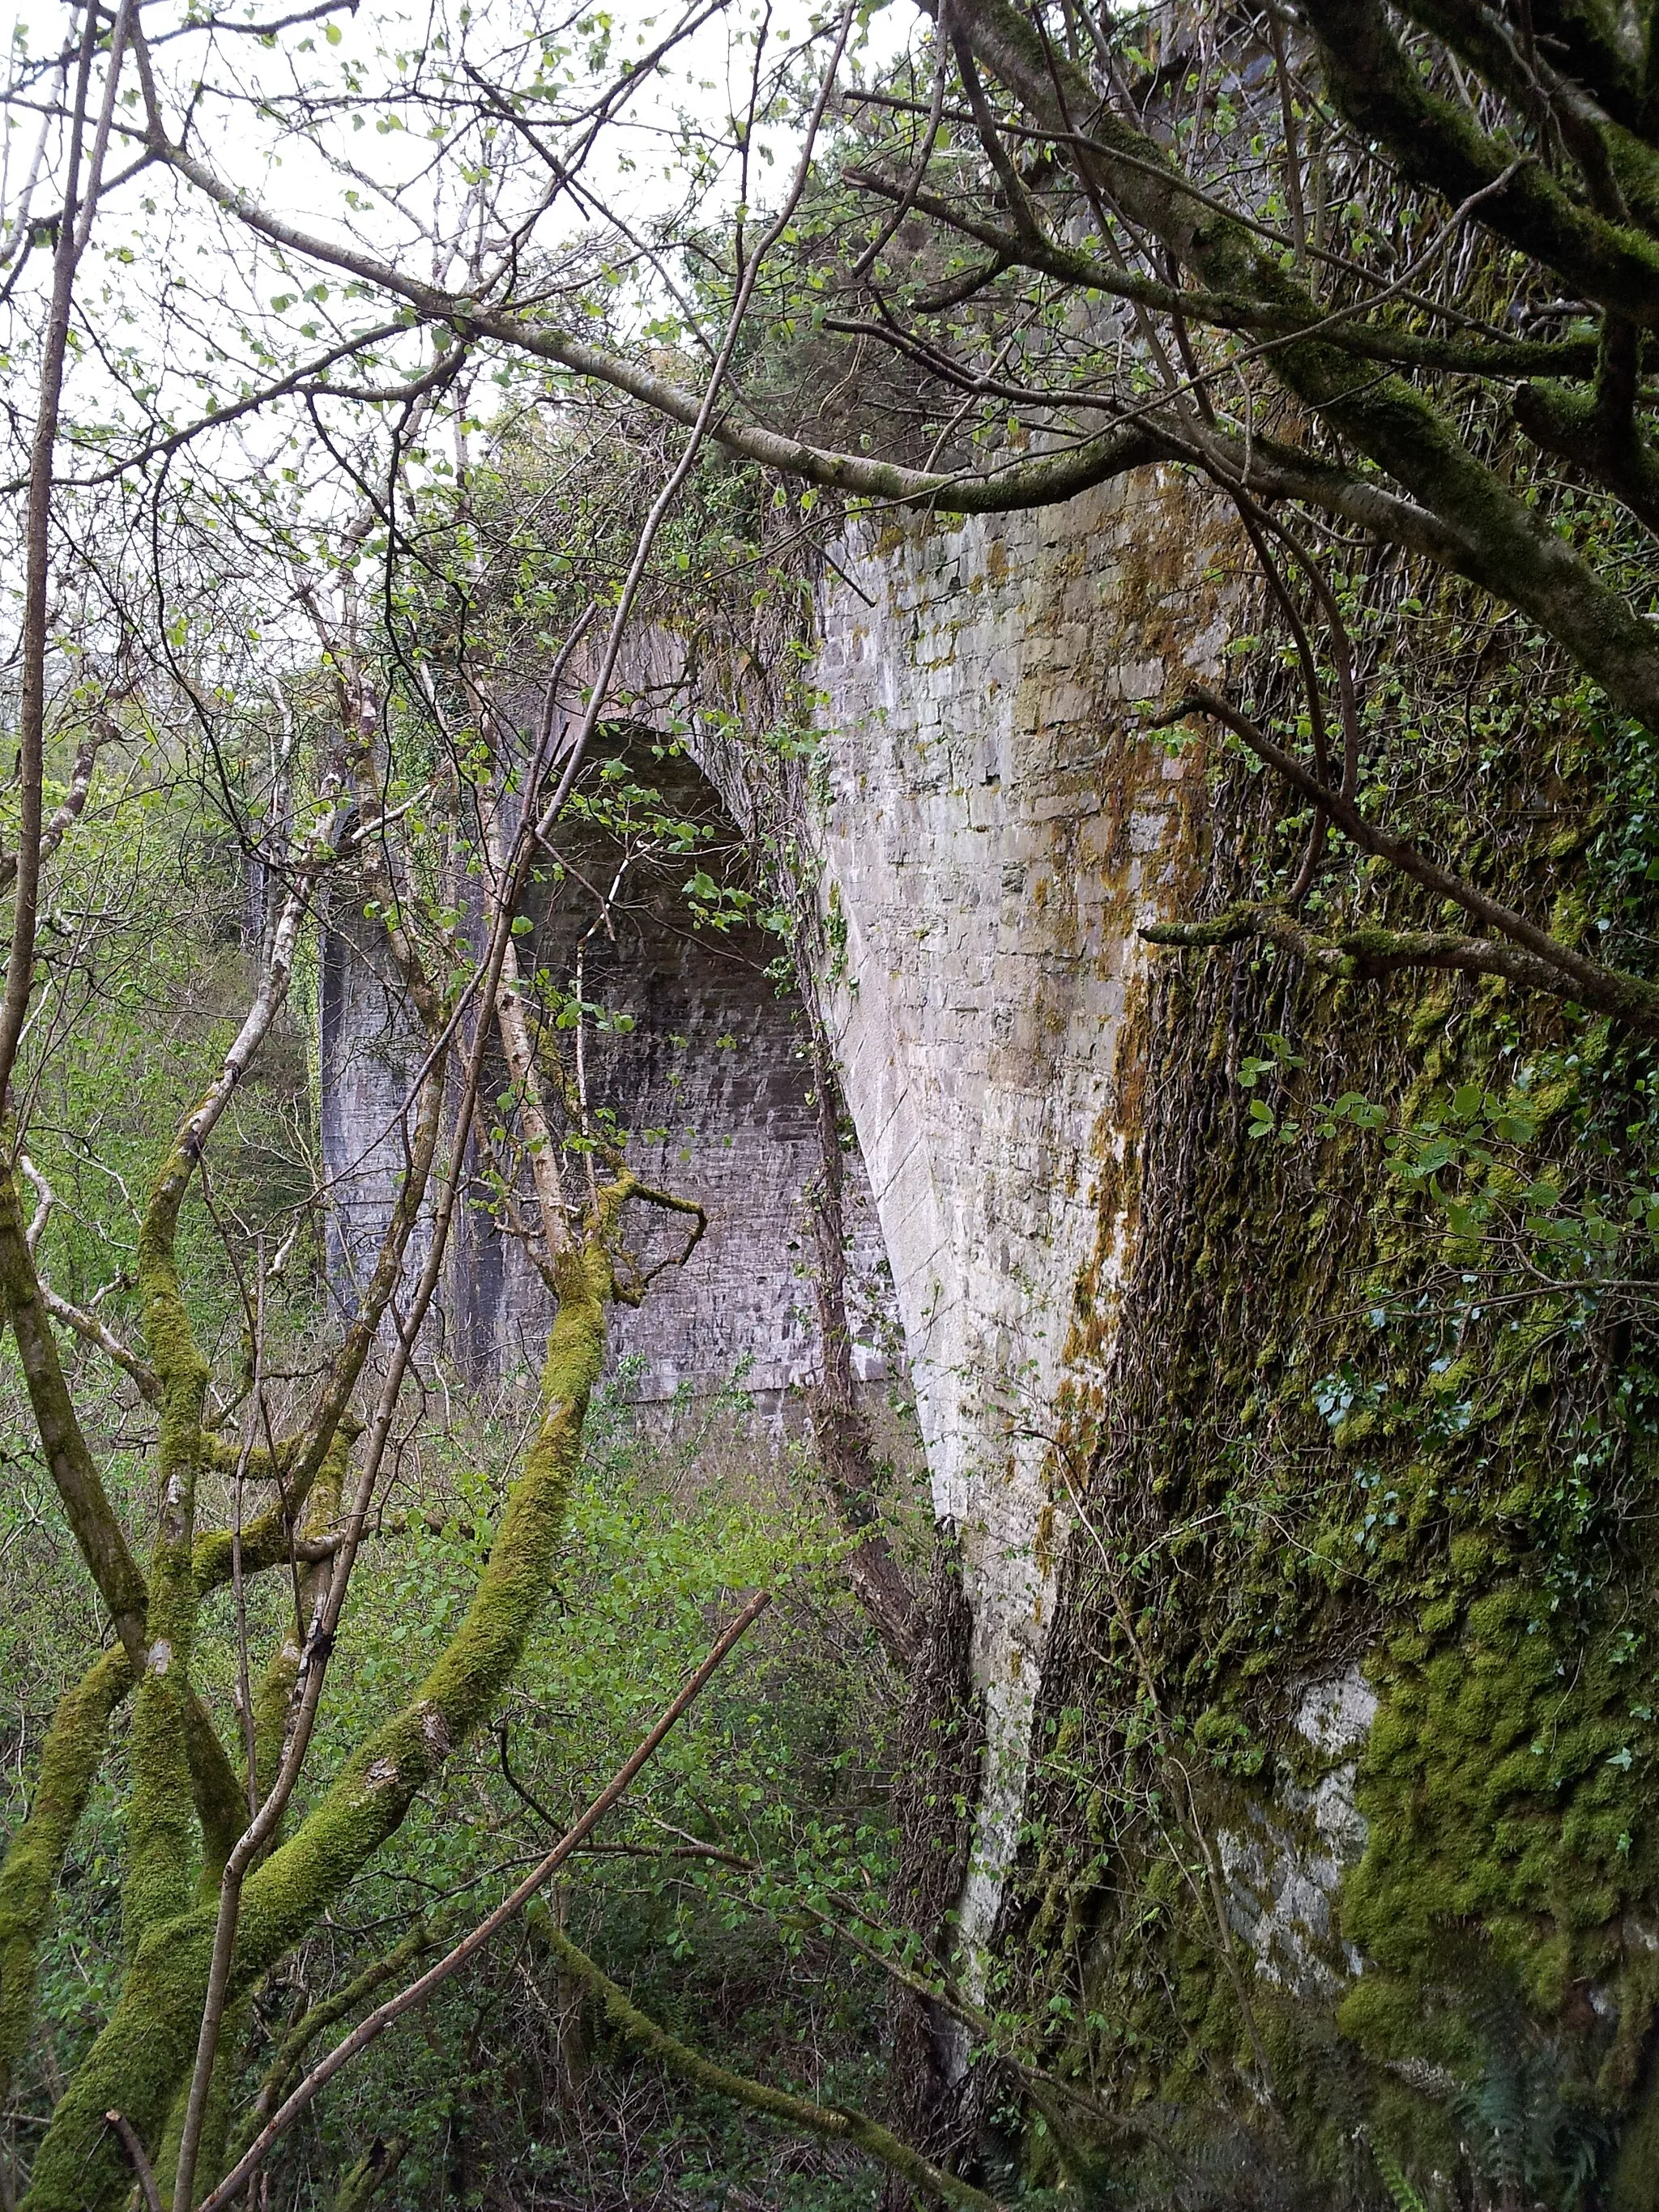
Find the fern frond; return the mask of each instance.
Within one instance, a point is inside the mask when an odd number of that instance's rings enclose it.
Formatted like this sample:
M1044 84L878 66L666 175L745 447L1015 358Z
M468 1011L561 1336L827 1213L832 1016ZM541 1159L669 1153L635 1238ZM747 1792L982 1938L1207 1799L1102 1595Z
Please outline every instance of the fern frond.
M1420 2192L1385 2148L1373 2142L1370 2145L1372 2157L1397 2212L1431 2212L1431 2208Z

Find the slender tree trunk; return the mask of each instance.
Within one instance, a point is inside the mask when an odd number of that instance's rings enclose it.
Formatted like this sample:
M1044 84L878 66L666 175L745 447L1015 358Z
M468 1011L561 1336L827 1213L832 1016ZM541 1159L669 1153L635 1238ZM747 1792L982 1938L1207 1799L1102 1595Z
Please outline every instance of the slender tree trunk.
M938 1535L896 1765L895 1808L901 1837L892 1896L895 1917L917 1936L929 1961L941 1968L950 1964L951 1921L968 1874L980 1790L985 1738L982 1704L969 1670L973 1618L963 1585L959 1549L953 1532L945 1527ZM932 2002L895 1984L889 2001L895 2128L936 2164L956 2169L970 2156L978 2124L977 2081L967 2068L963 2030ZM910 2194L896 2175L888 2177L882 2212L907 2212Z
M817 1247L816 1286L820 1346L820 1377L810 1398L813 1431L821 1465L842 1518L860 1540L848 1559L848 1571L891 1662L907 1672L920 1650L921 1632L915 1593L878 1522L879 1498L873 1442L857 1397L847 1303L847 1232L840 1091L828 1044L810 989L803 994L811 1029L820 1168L811 1199Z
M132 1686L136 1673L125 1649L118 1644L104 1652L59 1703L43 1747L33 1802L0 1867L0 2109L9 2106L14 2070L27 2047L40 1945L49 1926L64 1860L89 1795L105 1748L110 1717Z

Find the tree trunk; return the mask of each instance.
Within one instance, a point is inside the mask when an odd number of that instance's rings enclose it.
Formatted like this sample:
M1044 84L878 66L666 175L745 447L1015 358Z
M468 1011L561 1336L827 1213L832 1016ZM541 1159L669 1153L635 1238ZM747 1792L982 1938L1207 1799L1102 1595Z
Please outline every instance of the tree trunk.
M982 1702L970 1674L972 1615L963 1585L959 1547L953 1532L942 1528L936 1541L921 1634L899 1741L895 1797L901 1840L893 1888L894 1917L914 1931L923 1947L922 1971L949 1966L951 1912L960 1898L968 1871L980 1789L985 1736ZM959 2024L938 2005L895 1984L890 2004L895 2128L935 2164L955 2170L971 2151L978 2123L976 2079L968 2069L964 2033ZM882 2212L908 2212L911 2192L899 2177L889 2175Z

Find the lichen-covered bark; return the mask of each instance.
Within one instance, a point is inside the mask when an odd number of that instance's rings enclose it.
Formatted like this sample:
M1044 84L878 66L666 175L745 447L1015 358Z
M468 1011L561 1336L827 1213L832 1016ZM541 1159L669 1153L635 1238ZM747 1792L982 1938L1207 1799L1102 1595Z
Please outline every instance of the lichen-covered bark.
M0 1863L0 2103L9 2094L9 2081L28 2043L39 1946L49 1929L56 1886L103 1753L109 1719L134 1686L137 1674L123 1644L103 1652L61 1701L43 1744L32 1802ZM216 1534L196 1543L193 1570L198 1596L223 1585L231 1577L229 1541ZM285 1641L267 1674L276 1705L291 1686L297 1650ZM285 1563L287 1554L266 1542L243 1562L248 1573ZM313 1515L319 1522L331 1508L324 1506ZM337 1479L331 1494L337 1502Z
M1273 355L1274 374L1344 439L1392 477L1446 534L1440 556L1504 603L1523 609L1637 720L1659 729L1659 656L1649 626L1573 548L1481 460L1448 414L1403 376L1379 374L1318 337L1283 343ZM1053 130L1084 175L1211 289L1316 322L1317 307L1275 251L1241 222L1188 191L1165 146L1098 100L1084 71L1045 46L1006 0L961 0L955 18L979 62L1000 78L1043 129ZM1336 68L1352 72L1338 85L1360 107L1367 70L1359 53L1392 45L1380 10L1365 0L1321 0L1314 18ZM1575 251L1606 247L1625 264L1651 316L1659 283L1659 245L1583 217L1595 235L1577 238ZM1571 204L1538 163L1517 162L1507 190L1510 199L1547 188L1564 209ZM1492 184L1512 156L1495 150L1471 189ZM1091 118L1087 144L1076 142L1079 118ZM1417 85L1415 66L1402 56L1400 68Z
M271 1651L252 1699L256 1771L254 1796L262 1802L276 1782L292 1712L293 1698L302 1664L304 1644L325 1597L327 1584L326 1554L299 1572L294 1592L294 1615ZM351 1440L343 1431L334 1437L307 1501L301 1529L301 1540L319 1542L339 1510Z
M108 1497L76 1414L27 1247L15 1181L9 1170L0 1170L0 1280L45 1455L73 1534L137 1674L143 1673L149 1645L145 1633L150 1594ZM204 1706L185 1684L185 1741L197 1809L205 1831L227 1850L240 1818L240 1800L234 1777Z
M33 1414L49 1468L77 1544L122 1642L137 1667L143 1664L144 1620L149 1601L147 1588L102 1483L75 1410L25 1239L25 1224L14 1177L9 1168L0 1168L0 1277Z
M343 2177L334 2199L332 2212L362 2212L393 2178L408 2148L408 2137L400 2134L377 2139Z
M161 1389L156 1454L159 1509L149 1574L143 1657L130 1743L131 1792L123 1905L125 1940L131 1953L149 1929L185 1908L190 1898L196 1853L196 1834L186 1742L198 1594L192 1559L197 1486L203 1460L202 1426L209 1373L185 1306L174 1251L179 1213L198 1156L188 1134L175 1147L157 1178L140 1232L137 1261L145 1335ZM240 1825L239 1820L208 1838L209 1856L222 1861Z
M1482 221L1561 276L1578 296L1610 307L1650 329L1659 322L1659 243L1628 220L1610 220L1540 161L1516 161L1513 143L1483 129L1471 109L1437 93L1391 28L1382 9L1366 0L1316 0L1308 11L1336 101L1358 128L1391 149L1406 174L1444 195L1453 205L1483 191ZM1487 80L1525 100L1535 95L1504 40L1492 37L1480 9L1419 3L1407 10L1475 63ZM1593 126L1602 141L1602 157L1637 212L1651 222L1656 194L1655 152L1626 129L1603 117Z
M204 2105L191 2197L193 2204L198 2203L223 2172L231 2122L237 2069L234 2064L221 2063L215 2069ZM177 2193L177 2177L189 2084L187 2081L175 2095L153 2160L153 2169L164 2205L171 2206ZM252 1997L245 1996L227 2008L221 2024L221 2053L237 2053L246 2042L252 2010ZM212 1894L210 1881L204 1880L198 1887L204 1902Z
M253 1805L263 1802L274 1785L287 1745L307 1637L314 1623L326 1588L326 1554L300 1571L294 1593L295 1615L278 1638L252 1696L252 1733L255 1772L250 1792ZM228 2005L219 2026L216 2060L208 2085L199 2133L192 2154L192 2203L211 2188L224 2167L239 2055L246 2041L252 2009L251 1992ZM338 1511L350 1440L344 1425L334 1438L305 1504L301 1540L317 1539ZM176 2194L181 2164L189 2084L176 2094L155 2161L155 2171L164 2201ZM217 1910L223 1863L210 1856L203 1866L197 1896L204 1908ZM195 1574L198 1592L202 1583L199 1541Z

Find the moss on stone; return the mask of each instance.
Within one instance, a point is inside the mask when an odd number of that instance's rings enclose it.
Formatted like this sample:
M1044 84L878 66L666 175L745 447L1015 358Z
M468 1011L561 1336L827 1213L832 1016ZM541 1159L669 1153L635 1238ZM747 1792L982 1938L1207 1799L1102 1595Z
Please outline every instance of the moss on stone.
M1315 1136L1306 1101L1357 1091L1408 1121L1462 1083L1518 1104L1514 1072L1524 1056L1545 1066L1523 1093L1534 1159L1571 1183L1618 1172L1626 1125L1646 1118L1644 1063L1600 1023L1555 1046L1555 1012L1446 978L1330 991L1272 955L1189 954L1154 970L1139 1157L1138 1259L1109 1342L1090 1536L1071 1555L1049 1646L1024 1856L1012 1884L1000 1996L1028 2018L1049 2019L1049 2061L1090 2081L1103 2106L1165 2114L1173 2141L1244 2129L1261 2160L1346 2203L1375 2201L1377 2173L1352 2148L1366 2130L1423 2188L1459 2169L1510 2039L1523 2050L1527 2099L1557 2136L1537 2152L1540 2202L1571 2203L1569 2147L1607 2179L1607 2143L1642 2136L1659 1912L1659 1808L1654 1799L1659 1656L1648 1627L1659 1559L1649 1532L1659 1360L1583 1325L1578 1303L1442 1230L1358 1129ZM1299 1072L1267 1092L1297 1141L1253 1141L1231 1067L1275 1035ZM1360 1757L1322 1750L1303 1708L1322 1684L1377 1701ZM1226 1843L1234 1961L1245 1964L1256 2039L1248 2033L1200 1872L1200 1830ZM1320 1863L1329 1924L1290 1887L1258 1917L1251 1886ZM1247 813L1237 837L1220 901L1250 890L1263 830ZM1131 2150L1120 2179L1162 2188L1163 2152ZM1526 1186L1511 1163L1497 1163L1485 1188L1506 1205ZM1255 2039L1270 2058L1270 2101L1254 2097ZM1488 858L1486 878L1522 865L1511 847Z

